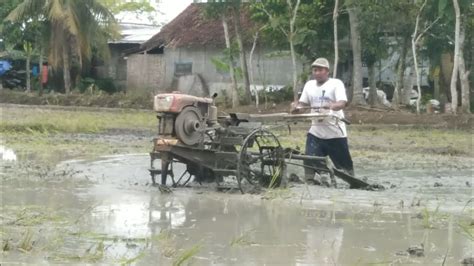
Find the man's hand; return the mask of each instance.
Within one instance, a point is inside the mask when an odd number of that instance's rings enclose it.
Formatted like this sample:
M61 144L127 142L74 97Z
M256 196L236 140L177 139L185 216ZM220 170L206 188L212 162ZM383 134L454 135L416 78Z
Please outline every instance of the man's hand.
M347 102L345 101L328 101L330 102L326 102L322 105L322 109L330 109L328 110L338 111L344 109L344 106L345 108Z
M292 114L296 114L301 113L304 109L305 111L304 104L301 102L293 102L291 103L290 112Z

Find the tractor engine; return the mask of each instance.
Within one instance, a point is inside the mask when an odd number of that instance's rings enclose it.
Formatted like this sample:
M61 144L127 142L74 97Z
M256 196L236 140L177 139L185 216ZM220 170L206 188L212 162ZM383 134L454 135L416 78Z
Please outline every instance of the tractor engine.
M158 133L161 138L172 139L178 139L182 144L192 146L197 144L203 140L203 133L206 128L215 126L217 123L217 108L215 107L213 98L215 98L216 94L211 98L197 97L176 92L172 93L159 94L154 97L154 109L157 113L157 118L159 119L158 128Z

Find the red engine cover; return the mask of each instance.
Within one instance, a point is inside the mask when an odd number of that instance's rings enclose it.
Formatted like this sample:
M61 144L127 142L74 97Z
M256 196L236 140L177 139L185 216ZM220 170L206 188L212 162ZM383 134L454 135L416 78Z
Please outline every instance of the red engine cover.
M211 98L199 97L194 96L185 94L177 93L164 93L162 94L158 94L154 96L154 110L158 112L162 112L177 113L181 112L185 106L195 105L196 103L200 103L211 104L213 100Z

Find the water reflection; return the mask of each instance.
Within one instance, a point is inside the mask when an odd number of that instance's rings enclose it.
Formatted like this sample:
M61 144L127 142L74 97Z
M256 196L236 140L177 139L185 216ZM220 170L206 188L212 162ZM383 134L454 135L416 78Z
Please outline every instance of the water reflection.
M15 152L13 150L6 147L2 145L0 145L0 157L2 161L15 161L17 160L17 156Z
M330 204L316 205L311 209L303 209L297 205L290 206L280 201L262 201L256 198L239 195L229 195L206 190L202 195L197 190L181 188L169 195L161 194L156 188L140 185L131 187L130 179L146 183L149 175L145 170L147 161L141 156L115 158L84 165L89 175L102 176L101 183L87 193L87 197L93 197L102 204L93 212L90 227L97 231L128 238L139 237L155 239L164 231L171 232L176 250L183 250L199 244L202 248L194 262L198 265L208 265L212 263L219 265L237 264L254 265L299 265L361 263L374 263L386 261L436 263L441 262L449 246L450 253L446 261L456 262L463 257L470 244L457 232L450 231L445 227L427 230L423 227L423 220L415 213L411 213L407 208L402 212L393 212L385 213L385 208L373 204L373 198L384 199L393 195L393 191L378 193L362 191L342 191L317 189L314 197L325 199L324 193L335 193L343 199L350 200L355 204L369 200L366 208L350 208L333 200L325 200ZM143 265L171 259L163 255L163 247L153 241L150 246L140 246L148 254L142 259ZM429 247L424 258L413 258L396 254L404 254L408 247L422 243ZM310 206L309 201L304 206Z
M207 265L211 263L219 265L237 264L248 265L301 265L353 263L357 261L364 263L373 263L385 261L412 262L439 262L449 247L448 261L453 262L461 258L469 243L458 234L447 228L434 230L422 228L420 219L412 220L413 214L380 214L375 220L373 214L338 212L331 208L326 210L293 208L281 202L250 201L244 197L211 193L207 195L196 195L189 191L180 191L173 195L161 195L153 190L130 198L123 198L125 202L133 200L135 204L125 203L99 207L94 215L96 223L103 223L109 233L131 238L140 236L154 239L164 231L171 232L176 250L183 250L199 244L202 248L194 261L194 265ZM143 266L157 261L168 261L163 255L163 248L160 244L154 243L146 248L147 255L142 260ZM424 243L426 248L424 258L412 258L407 255L400 256L410 245Z
M157 193L151 193L150 197L150 201L148 211L148 225L153 235L161 232L156 229L170 229L177 228L185 223L186 219L186 212L184 207L180 200L172 196L162 196Z
M427 228L419 208L406 206L403 211L397 212L392 207L389 212L374 203L371 208L349 207L328 197L322 198L325 192L331 192L352 201L356 205L364 199L391 197L390 192L373 193L365 191L326 190L320 189L313 194L315 199L324 199L329 204L318 204L308 201L302 205L287 202L281 199L265 200L247 195L219 193L215 191L185 188L176 189L173 194L160 194L157 188L148 186L147 160L142 156L113 157L101 162L70 161L68 165L94 181L94 185L72 189L68 183L56 183L42 187L34 186L20 188L15 184L1 184L0 198L4 199L4 206L44 205L53 210L60 210L68 222L60 230L51 226L51 231L42 231L41 235L47 239L56 234L65 238L65 244L55 253L82 254L91 247L103 242L105 246L104 256L98 263L115 264L122 258L130 258L144 254L136 264L143 265L168 265L183 251L197 245L202 247L193 259L193 265L312 265L331 264L410 263L441 264L446 255L446 264L454 264L472 253L472 242L463 235L458 225L459 217L455 214L449 218L432 213L431 217L445 222L432 221L434 228ZM420 258L407 256L406 248L422 243L425 247L425 256ZM171 237L168 243L157 241L164 232L169 232ZM11 261L16 261L18 256L31 256L13 252L8 255ZM42 249L38 254L44 256ZM6 261L0 257L0 263Z

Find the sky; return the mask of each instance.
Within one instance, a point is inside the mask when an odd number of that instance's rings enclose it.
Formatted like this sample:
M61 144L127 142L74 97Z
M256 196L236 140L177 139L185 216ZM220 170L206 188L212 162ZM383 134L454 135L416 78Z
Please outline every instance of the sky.
M192 0L149 0L151 5L154 6L157 11L152 14L144 14L138 15L126 12L119 14L116 18L122 22L144 24L152 24L154 23L160 25L166 24L176 17L180 13L190 4L194 1Z
M163 11L163 19L165 23L170 21L175 17L182 11L190 4L194 1L190 0L161 0L161 2L158 7L158 8L162 13Z

